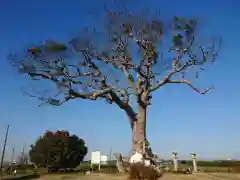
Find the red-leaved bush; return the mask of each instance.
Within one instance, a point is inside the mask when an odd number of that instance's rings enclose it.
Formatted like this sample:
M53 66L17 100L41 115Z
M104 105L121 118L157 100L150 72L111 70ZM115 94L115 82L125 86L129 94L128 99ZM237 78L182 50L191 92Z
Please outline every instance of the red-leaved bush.
M144 164L140 163L134 163L130 165L129 170L129 180L156 180L162 176L163 175L163 171L154 169L153 167L149 166L145 166Z

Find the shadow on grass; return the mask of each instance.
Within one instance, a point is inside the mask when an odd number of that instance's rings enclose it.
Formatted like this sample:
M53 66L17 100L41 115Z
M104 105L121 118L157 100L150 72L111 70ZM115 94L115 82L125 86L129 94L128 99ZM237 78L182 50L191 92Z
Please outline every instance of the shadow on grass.
M29 175L22 175L10 177L3 178L2 180L27 180L36 179L40 177L40 175L38 174L33 174Z

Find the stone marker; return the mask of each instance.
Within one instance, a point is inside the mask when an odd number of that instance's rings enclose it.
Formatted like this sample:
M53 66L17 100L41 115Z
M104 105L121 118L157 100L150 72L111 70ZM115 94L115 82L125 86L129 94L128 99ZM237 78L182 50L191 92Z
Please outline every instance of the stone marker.
M196 157L196 153L191 153L193 165L193 172L197 172L198 171L196 159L198 159Z
M177 172L178 170L178 161L177 157L178 153L176 152L172 152L173 157L174 171Z

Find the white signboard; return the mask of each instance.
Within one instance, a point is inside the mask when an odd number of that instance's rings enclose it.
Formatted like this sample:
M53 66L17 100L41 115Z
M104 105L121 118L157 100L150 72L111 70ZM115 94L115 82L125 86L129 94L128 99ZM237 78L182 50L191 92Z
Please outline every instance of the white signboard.
M101 160L101 158L100 151L94 151L96 152L92 152L91 157L91 164L100 164Z
M103 165L107 165L108 161L108 156L106 155L101 155L100 158L102 166Z

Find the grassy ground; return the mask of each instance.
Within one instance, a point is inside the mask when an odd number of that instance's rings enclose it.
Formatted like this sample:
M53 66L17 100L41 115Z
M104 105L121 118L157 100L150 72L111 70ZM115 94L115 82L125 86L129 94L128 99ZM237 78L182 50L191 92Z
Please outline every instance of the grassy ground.
M170 173L166 173L162 178L159 178L159 180L240 180L240 174L236 174L218 173L198 173L189 175L175 174ZM73 175L46 175L40 178L39 180L126 180L128 176L124 175L114 174L115 175L103 174L93 174L89 176L84 176L76 174L75 175L71 174Z
M90 176L86 176L83 172L66 172L48 173L47 168L40 168L35 171L32 169L27 169L24 171L19 170L16 176L6 176L2 179L11 180L19 180L26 179L24 180L34 179L38 178L40 180L62 180L66 179L66 180L70 179L81 180L112 180L116 179L122 180L127 178L127 177L118 173L115 164L111 164L107 166L101 166L101 169L99 173L95 173ZM232 167L213 167L215 166L207 167L203 167L199 166L200 172L192 175L175 174L171 173L165 173L164 177L159 179L168 180L240 180L240 167L237 168L236 166ZM89 164L82 164L74 170L86 171L90 168ZM179 169L182 170L192 166L191 165L183 164L179 164ZM39 178L37 176L33 177L27 177L27 175L33 175L34 173L42 176ZM94 167L97 169L99 167Z
M19 174L15 176L4 176L3 175L2 180L28 180L32 179L30 180L35 179L39 179L40 177L40 175L38 174L30 174L26 175L28 174L21 175Z
M112 174L102 173L94 173L88 176L82 173L46 173L41 175L41 177L36 177L38 176L27 178L20 174L14 177L6 177L3 179L8 180L20 180L24 179L27 180L31 179L44 180L127 180L127 176L126 174L116 173ZM200 172L196 173L187 175L183 174L165 173L163 177L158 179L161 180L240 180L240 173L222 173L224 172L213 173Z

